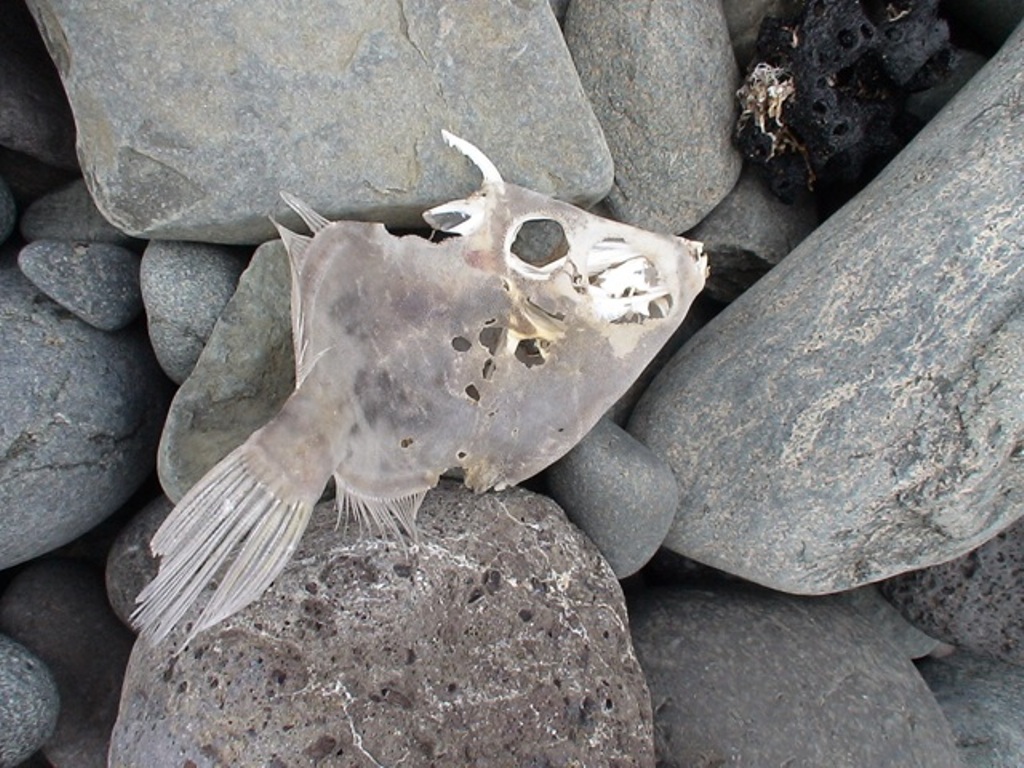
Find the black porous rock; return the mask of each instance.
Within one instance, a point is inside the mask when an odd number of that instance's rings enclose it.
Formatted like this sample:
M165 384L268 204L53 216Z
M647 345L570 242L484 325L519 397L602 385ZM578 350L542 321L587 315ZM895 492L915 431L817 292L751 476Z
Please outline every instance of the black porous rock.
M479 495L447 482L428 493L419 515L419 546L337 531L333 507L320 505L291 563L261 599L180 649L184 627L155 648L138 641L128 668L110 753L110 768L174 766L257 768L278 765L300 768L335 766L654 766L649 694L630 642L622 591L600 554L549 499L520 489Z
M46 665L26 648L5 635L0 635L0 768L18 766L41 747L52 734L57 721L60 702L57 687Z
M23 273L45 294L84 321L100 330L115 331L128 326L142 311L142 298L139 282L140 257L131 250L113 244L58 240L38 240L26 245L19 254L18 263Z
M881 583L882 592L910 622L932 636L975 653L1024 665L1024 521L1019 521L975 550L952 561L896 576Z
M739 587L720 586L712 590L678 588L646 591L629 600L633 641L650 688L655 721L655 748L659 766L871 766L875 768L953 768L960 765L949 724L910 660L853 607L830 598L797 598Z
M812 0L796 18L766 18L759 33L755 61L740 92L741 111L735 140L747 159L765 168L773 190L783 201L793 200L797 189L856 184L873 174L911 139L920 125L903 110L908 93L932 87L948 75L954 59L945 22L936 16L938 0L902 0L884 5L852 0Z
M44 753L53 765L80 768L105 768L110 734L116 716L119 693L134 637L113 614L107 602L100 571L81 561L54 558L36 561L20 571L0 598L0 630L30 650L44 662L52 673L60 694L61 708L54 733L43 747Z

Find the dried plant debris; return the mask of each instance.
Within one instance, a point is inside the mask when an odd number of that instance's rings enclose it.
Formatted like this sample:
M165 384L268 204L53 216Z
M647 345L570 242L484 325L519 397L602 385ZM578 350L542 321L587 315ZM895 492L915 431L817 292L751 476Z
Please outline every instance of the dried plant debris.
M429 226L450 236L434 241L412 235L397 237L377 223L328 221L299 199L282 195L313 233L309 237L279 226L292 268L292 319L297 387L277 416L218 464L186 494L154 537L152 547L162 558L158 575L144 590L134 618L145 638L157 641L183 620L195 603L205 603L185 642L258 598L287 563L329 478L335 479L339 515L387 532L415 535L415 514L424 495L449 468L461 468L468 486L478 492L514 484L532 476L569 451L625 391L681 323L706 277L707 263L700 244L607 220L504 181L491 161L473 145L446 132L446 142L469 158L483 174L482 189L467 197L434 207L423 215ZM211 598L203 595L210 584L217 584Z
M920 127L904 110L907 94L936 85L950 73L954 58L946 23L936 16L938 0L897 0L888 3L853 0L811 0L799 16L791 19L765 18L758 35L756 61L737 94L741 111L736 130L736 142L746 158L766 169L772 189L779 198L791 203L800 188L862 182L865 175L899 151Z

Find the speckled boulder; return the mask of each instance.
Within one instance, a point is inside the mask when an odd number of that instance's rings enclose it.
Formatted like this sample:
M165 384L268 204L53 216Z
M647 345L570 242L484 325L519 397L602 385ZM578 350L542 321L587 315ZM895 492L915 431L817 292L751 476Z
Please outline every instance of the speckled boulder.
M171 392L140 327L109 333L94 329L43 295L16 269L0 269L0 569L22 562L75 539L117 510L152 472L157 443Z
M166 420L158 454L158 471L164 491L175 502L216 463L271 418L294 388L294 355L290 323L290 274L286 253L280 241L274 241L258 248L248 268L241 277L235 294L224 309L191 375L177 391Z
M836 766L884 768L953 768L960 765L949 724L911 662L851 606L831 599L794 598L765 591L721 586L713 591L692 589L655 590L637 595L629 606L634 644L651 691L659 766Z
M929 634L950 644L1024 666L1024 520L1018 522L966 556L945 563L900 575L882 582L881 591L910 622Z
M26 648L4 635L0 635L0 768L9 768L19 765L42 746L52 734L56 723L60 704L57 687L46 665Z
M84 173L101 210L122 229L148 238L260 244L275 235L266 215L276 209L280 189L298 194L329 219L370 218L398 226L422 226L420 211L476 187L476 173L444 145L440 131L446 128L480 146L510 180L561 198L590 203L605 195L611 183L612 163L598 124L582 90L551 8L544 0L508 2L474 0L367 3L362 0L310 0L298 5L283 5L276 0L225 0L197 11L185 5L111 0L86 7L73 0L29 0L69 97L78 128L78 147Z
M285 766L292 768L389 765L654 766L648 694L629 639L623 598L614 577L595 549L548 499L520 490L478 496L446 482L427 496L419 517L421 541L417 547L335 531L334 510L322 504L290 565L260 601L200 636L177 656L170 655L184 635L180 629L156 649L137 642L130 662L110 754L110 768L190 765L196 768Z
M107 603L101 573L85 563L60 559L48 559L36 562L21 570L0 598L0 630L26 647L45 663L53 675L60 694L61 708L54 733L44 746L44 753L53 765L80 768L105 768L110 732L117 713L118 696L132 642L132 635L114 616Z
M657 231L678 234L694 226L729 192L739 175L742 159L730 140L736 113L735 91L740 82L720 0L664 0L654 3L637 0L572 0L565 21L565 37L583 85L607 139L615 165L614 184L605 202L614 218Z
M665 545L699 561L782 591L817 593L839 591L954 558L972 550L1024 514L1024 259L1020 258L1024 219L1020 214L1024 122L1012 106L1024 85L1024 28L872 182L821 225L770 272L700 331L673 359L644 394L627 429L671 464L681 488L679 511Z
M176 241L150 241L143 255L140 273L142 295L146 310L149 335L158 360L168 377L180 385L190 375L223 309L234 293L249 254L239 249L211 244Z

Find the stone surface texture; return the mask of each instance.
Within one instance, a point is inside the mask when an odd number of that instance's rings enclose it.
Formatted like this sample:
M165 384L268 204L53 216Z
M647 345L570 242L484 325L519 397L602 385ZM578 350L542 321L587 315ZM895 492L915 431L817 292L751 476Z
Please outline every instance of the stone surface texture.
M947 643L984 655L1024 665L1024 520L1017 522L975 550L955 560L893 577L880 584L883 593L910 622L929 634Z
M10 567L73 540L117 510L150 474L170 392L141 328L108 333L92 328L41 294L17 269L1 269L0 274L0 568Z
M760 591L720 588L714 591L679 589L646 592L629 601L634 646L651 689L658 766L842 766L846 768L953 768L960 765L948 723L911 662L889 643L878 638L872 625L850 607L828 599L793 598Z
M629 639L623 597L613 575L596 550L548 499L522 490L477 495L446 482L429 494L420 513L420 540L418 546L336 532L333 509L321 504L292 562L259 602L198 637L175 657L171 655L184 636L181 629L155 649L137 642L129 666L110 755L110 768L169 765L218 766L378 766L383 765L654 766L649 697Z
M193 369L218 318L237 287L239 277L247 264L242 251L225 246L177 241L150 241L143 255L140 277L143 300L146 308L149 336L158 360L168 377L178 384L183 383Z
M18 261L21 271L46 295L87 323L101 330L116 331L128 326L142 311L143 305L139 282L140 257L132 251L114 244L42 240L30 243L20 252Z
M766 16L785 18L791 17L798 13L802 4L800 0L722 0L722 6L737 63L741 71L745 71L751 66L755 64L756 42L761 23Z
M1020 214L1024 127L1014 100L1024 86L1024 28L873 182L819 227L778 266L699 332L657 377L634 411L628 430L671 464L682 489L679 511L665 545L699 561L783 591L817 593L843 590L950 559L971 551L1024 514L1024 259L1020 258L1024 219Z
M597 545L619 579L635 574L654 555L673 521L679 493L677 484L670 468L647 448L609 419L604 417L574 448L547 471L546 476L551 494L575 524Z
M615 164L614 185L605 202L615 219L675 235L693 227L730 191L739 174L742 160L730 141L736 113L735 93L739 79L720 0L669 0L653 3L631 0L573 0L565 20L565 37L580 77L602 127Z
M280 240L260 246L240 279L237 290L222 313L190 377L178 388L166 419L158 453L158 471L164 491L175 502L216 463L271 418L294 389L295 365L290 323L290 275L287 256Z
M53 733L57 720L60 704L57 686L45 664L25 647L6 636L0 634L0 768L12 768L19 765L42 746Z
M968 652L959 651L938 659L928 659L920 664L920 671L950 723L964 764L969 768L1018 768L1024 764L1024 728L1021 723L1024 710L1024 667L981 657Z
M0 242L4 242L13 233L17 220L17 206L12 192L6 181L0 176Z
M710 272L704 292L718 301L731 302L776 265L815 228L818 218L813 198L809 195L801 195L791 204L782 203L770 190L767 182L756 168L746 164L737 183L729 193L686 237L703 243L708 259Z
M280 207L278 193L282 189L299 195L329 219L368 218L399 226L422 226L421 211L476 187L476 173L444 146L440 130L447 129L481 147L509 180L564 199L590 203L605 195L611 183L611 160L599 126L581 88L552 10L545 0L510 3L471 0L377 3L326 1L283 5L275 0L233 0L197 10L171 3L137 5L130 1L29 0L56 63L77 119L81 165L100 210L123 230L148 238L258 244L275 236L267 216Z
M51 559L34 563L19 572L0 599L0 630L26 647L42 660L52 672L60 694L61 708L54 733L42 750L52 765L80 768L105 768L110 734L117 712L119 694L132 643L132 635L114 616L107 603L101 572L79 561Z
M114 612L125 625L132 629L130 617L136 606L136 598L144 586L156 576L158 560L151 552L150 543L156 531L173 507L169 499L161 495L150 502L123 527L111 546L106 559L105 580L108 600Z
M140 241L125 234L108 222L97 209L84 180L77 179L37 199L27 207L20 219L19 226L21 234L26 241L43 240L67 240L94 243L104 242L131 248Z

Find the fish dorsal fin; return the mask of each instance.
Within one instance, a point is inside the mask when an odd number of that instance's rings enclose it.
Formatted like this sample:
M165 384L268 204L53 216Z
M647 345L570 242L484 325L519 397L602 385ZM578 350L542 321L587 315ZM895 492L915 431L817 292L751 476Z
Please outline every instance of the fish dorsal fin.
M314 235L329 225L331 222L323 216L318 213L309 205L297 197L285 191L280 191L279 193L283 201L294 211L299 215Z

